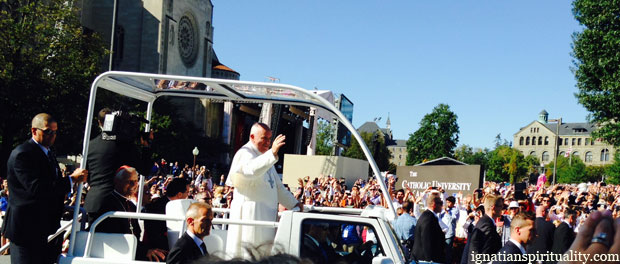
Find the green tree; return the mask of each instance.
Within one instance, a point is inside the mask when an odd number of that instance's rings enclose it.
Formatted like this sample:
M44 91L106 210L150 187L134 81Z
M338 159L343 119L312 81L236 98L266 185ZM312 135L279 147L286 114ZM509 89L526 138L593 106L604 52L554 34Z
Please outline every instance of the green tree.
M607 176L607 182L613 184L620 184L620 152L619 154L617 149L614 156L614 163L608 166L607 167L605 172Z
M587 181L586 172L586 167L584 162L578 157L574 156L570 159L566 157L562 156L558 156L557 162L556 177L556 183L578 183ZM549 166L549 171L553 171L554 161L552 161Z
M587 166L585 169L585 181L592 182L594 182L601 181L602 177L607 174L606 173L606 169L610 166L608 165L604 166Z
M374 133L362 132L360 135L363 139L366 145L369 149L377 165L381 171L387 171L389 168L389 159L391 154L387 147L385 143L385 136L379 131ZM360 145L355 138L352 138L351 145L344 151L343 156L353 158L359 159L366 160L366 157L363 152Z
M475 149L468 145L462 145L455 150L454 157L458 160L471 165L475 164L477 165L481 165L483 169L487 167L488 161L489 150L485 148L486 149Z
M616 0L574 0L573 5L573 13L577 21L583 26L585 30L573 34L573 53L574 73L576 78L578 91L576 95L579 101L591 113L589 117L590 121L602 125L593 133L594 137L600 137L616 147L620 146L620 22L620 2Z
M440 104L435 107L431 113L424 116L420 123L420 128L410 136L407 142L407 149L408 153L407 160L407 165L414 165L426 160L431 160L445 156L449 157L453 157L454 149L456 148L459 138L459 127L457 123L457 115L451 111L448 105L444 104Z
M316 155L332 155L333 144L334 132L333 127L331 123L320 119L317 123L318 125L316 139Z
M505 145L501 145L489 153L488 158L488 165L486 179L490 181L508 181L512 183L521 181L530 169L538 165L538 160L532 156L524 157L522 153L518 150Z
M105 52L101 39L93 34L84 34L77 17L77 11L73 0L26 1L5 1L0 1L0 77L0 121L0 170L3 175L6 171L6 161L11 150L17 145L29 137L29 126L31 118L39 112L48 112L58 118L60 130L55 144L59 153L75 153L81 151L81 147L90 83L100 71L100 62Z

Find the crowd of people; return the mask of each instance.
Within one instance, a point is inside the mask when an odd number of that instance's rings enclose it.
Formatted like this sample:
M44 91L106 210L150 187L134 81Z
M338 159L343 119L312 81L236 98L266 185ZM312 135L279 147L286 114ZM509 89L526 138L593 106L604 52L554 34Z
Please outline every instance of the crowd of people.
M75 183L87 182L83 205L87 211L90 224L103 213L110 211L135 212L139 204L146 213L163 213L168 201L190 198L200 202L186 215L188 227L186 245L175 245L171 249L161 235L166 233L166 226L152 221L144 221L144 233L136 220L117 219L104 221L96 230L102 232L134 234L139 240L136 259L182 264L190 249L197 258L209 256L200 239L209 234L212 208L230 208L230 219L274 221L278 210L304 209L304 205L352 208L365 208L370 205L396 208L397 214L392 224L406 254L418 262L459 263L479 262L477 254L509 253L514 254L561 254L572 248L581 252L610 252L620 250L620 186L597 183L572 185L547 183L544 178L538 184L523 188L506 183L484 182L483 186L469 193L458 192L451 195L441 188L430 187L424 191L396 187L397 179L393 175L385 177L389 200L385 199L377 178L358 179L349 187L345 182L330 175L308 176L297 179L298 186L285 186L273 166L278 161L278 151L286 139L280 134L271 144L271 132L268 126L258 123L252 126L249 142L236 153L229 173L216 177L204 166L179 166L178 162L167 163L164 158L147 168L136 160L133 166L121 165L130 158L123 158L128 152L117 142L106 139L106 134L91 140L87 168L70 171L65 167L59 167L52 149L58 127L55 120L47 114L39 114L32 120L32 138L14 150L8 164L9 170L7 182L2 184L0 208L6 211L2 228L3 239L8 238L11 243L11 259L18 263L53 263L59 252L62 241L47 243L45 238L57 229L63 205L72 205L76 199ZM234 257L247 258L240 250L243 244L259 245L273 239L276 230L268 228L248 228L231 225L228 229L226 251ZM343 227L342 232L359 233L355 244L365 244L373 235L353 226L350 230ZM139 174L146 174L142 201L138 202ZM24 228L23 221L40 221L29 226ZM42 166L27 166L29 158ZM313 232L318 226L311 226L306 235L310 236ZM554 263L553 259L544 259L537 262ZM43 247L45 254L36 254ZM344 233L342 238L353 239ZM99 115L105 116L105 108ZM2 206L8 199L8 207ZM249 215L241 212L254 211Z

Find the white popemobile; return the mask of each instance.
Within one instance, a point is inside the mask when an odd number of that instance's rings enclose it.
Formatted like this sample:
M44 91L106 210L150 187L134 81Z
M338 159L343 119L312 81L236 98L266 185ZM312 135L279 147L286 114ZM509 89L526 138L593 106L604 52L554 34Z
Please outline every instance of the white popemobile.
M85 128L83 155L83 160L87 159L89 141L94 114L95 100L98 90L103 89L147 103L146 119L151 120L154 102L161 97L178 97L208 99L221 102L256 103L270 103L302 106L325 110L336 116L358 141L371 166L374 175L380 179L379 183L386 200L390 200L383 177L364 142L352 125L339 110L323 98L310 91L294 86L276 83L264 83L218 79L128 72L106 72L96 78L92 84ZM338 252L344 258L357 257L358 263L407 263L408 261L392 228L388 221L394 220L395 212L392 203L387 203L389 208L371 207L364 209L317 207L306 207L304 212L288 211L281 213L277 222L257 221L236 221L224 218L214 218L213 223L214 227L210 235L204 238L209 254L225 258L226 232L226 225L240 225L270 227L277 229L272 251L291 254L297 256L304 256L312 252L304 252L304 235L315 226L329 229L332 234L341 235L343 226L352 225L366 236L367 243L355 249L354 253ZM135 218L143 220L154 220L167 221L169 242L171 246L185 231L184 214L192 200L178 200L167 203L165 215L134 212L108 212L97 219L88 232L78 222L81 217L79 205L83 186L79 186L73 221L63 226L54 237L66 230L70 230L70 244L68 252L60 256L59 263L150 263L135 260L137 241L135 236L128 234L115 234L94 232L96 226L103 220L109 218ZM172 81L190 83L185 89L168 89L168 85L160 85ZM214 212L226 215L226 209L214 209ZM142 190L139 190L138 202L142 200ZM142 176L140 182L141 189L144 180ZM150 131L147 124L146 131ZM84 161L81 166L85 167Z

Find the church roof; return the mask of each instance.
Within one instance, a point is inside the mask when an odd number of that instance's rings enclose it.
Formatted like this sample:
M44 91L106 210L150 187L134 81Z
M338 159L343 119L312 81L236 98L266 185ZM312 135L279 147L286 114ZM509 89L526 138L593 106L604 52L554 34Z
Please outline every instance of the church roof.
M394 147L406 147L407 140L389 140L386 144L387 146Z
M381 128L374 122L372 122L368 121L361 125L357 130L361 133L361 132L374 133L378 130L383 132L385 134Z
M233 72L234 73L239 74L239 73L228 67L222 64L221 64L214 66L213 69L218 70Z
M574 135L589 135L596 129L596 125L592 123L562 123L559 128L559 135L569 136ZM542 124L554 133L556 132L557 123L549 123L545 124Z

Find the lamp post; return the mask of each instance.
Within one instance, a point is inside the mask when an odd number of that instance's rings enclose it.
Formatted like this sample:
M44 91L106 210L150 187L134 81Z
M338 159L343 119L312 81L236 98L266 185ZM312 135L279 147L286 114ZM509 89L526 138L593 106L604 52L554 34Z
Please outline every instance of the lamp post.
M193 157L194 155L194 160L192 170L195 167L196 163L196 158L199 153L199 151L197 147L195 147L192 151Z
M560 119L552 119L548 121L551 122L557 122L556 129L556 135L554 149L554 160L553 177L552 184L556 185L555 184L557 167L557 162L559 151L559 127L561 126L562 122L562 118L558 118Z

